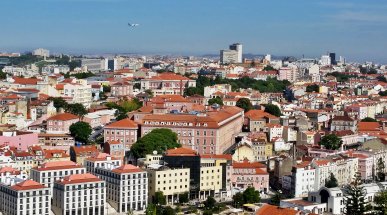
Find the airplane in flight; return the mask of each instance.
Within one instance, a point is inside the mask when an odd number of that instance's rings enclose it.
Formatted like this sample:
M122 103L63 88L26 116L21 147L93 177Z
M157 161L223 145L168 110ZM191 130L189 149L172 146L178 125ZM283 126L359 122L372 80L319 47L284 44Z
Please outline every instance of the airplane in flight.
M139 25L140 24L136 24L128 23L129 27L138 27Z

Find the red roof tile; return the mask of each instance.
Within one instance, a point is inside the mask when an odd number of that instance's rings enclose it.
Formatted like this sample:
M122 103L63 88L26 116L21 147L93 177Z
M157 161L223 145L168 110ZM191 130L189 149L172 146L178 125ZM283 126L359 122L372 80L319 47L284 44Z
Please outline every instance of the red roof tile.
M28 180L24 181L15 185L11 186L11 189L19 191L28 190L32 190L46 188L45 186L39 183L32 180Z

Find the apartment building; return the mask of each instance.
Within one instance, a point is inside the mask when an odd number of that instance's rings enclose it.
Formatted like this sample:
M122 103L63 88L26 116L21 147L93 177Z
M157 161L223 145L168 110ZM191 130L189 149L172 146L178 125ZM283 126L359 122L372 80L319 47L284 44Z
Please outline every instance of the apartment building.
M183 146L197 151L201 154L222 154L227 149L233 145L235 136L241 132L243 121L243 109L236 107L226 106L219 110L206 113L202 115L184 114L168 114L158 115L156 114L144 116L141 125L141 136L143 136L152 130L158 128L169 128L178 135L179 141Z
M154 197L156 192L162 192L166 198L168 204L173 204L179 201L179 195L187 192L188 193L190 189L189 185L190 183L190 168L169 168L169 167L157 164L152 164L147 167L149 186L148 185L149 195L149 201L152 201L153 196Z
M68 152L69 152L69 148L75 144L75 141L73 137L67 134L55 134L41 133L39 134L38 135L38 145L42 147L44 149L52 149L65 150Z
M92 100L92 86L87 84L87 81L83 80L78 80L78 83L67 83L63 85L63 96L66 97L71 98L70 103L75 104L73 103L78 103L83 104L86 108L90 107Z
M109 166L121 166L122 164L122 159L119 159L111 156L111 155L104 153L100 153L96 155L85 159L84 164L88 173L95 174L95 169L98 168L109 168Z
M151 89L154 94L155 95L172 94L183 95L185 88L190 87L196 87L196 81L180 75L172 73L162 73L157 75L150 78L146 78L141 80L141 88L142 90L146 90Z
M269 190L269 174L266 169L267 169L266 165L262 164L258 162L250 162L246 160L242 162L233 162L232 167L232 177L231 179L233 187L236 187L244 190L249 187L254 187L255 190L266 192Z
M104 127L104 142L108 142L117 141L125 145L125 151L129 151L131 146L137 141L138 125L133 121L127 118L119 121L114 122Z
M47 133L60 134L65 134L70 133L69 128L71 125L79 121L79 117L73 114L69 113L61 113L56 115L55 115L47 119Z
M51 192L50 188L48 188L41 184L32 180L27 180L20 183L16 184L12 186L8 186L0 183L0 210L3 214L12 215L30 215L34 214L38 215L49 215L51 212L51 204L50 202Z
M52 206L53 212L57 215L77 214L90 215L101 215L106 214L106 210L105 206L106 202L106 182L91 174L86 173L84 174L75 174L67 176L62 179L55 182L53 190L53 196Z
M99 154L99 150L98 150L97 146L93 145L86 145L82 146L71 146L70 149L70 157L71 161L75 162L80 165L84 165L84 160L87 158L95 156Z
M291 192L296 198L301 197L307 197L309 193L310 192L314 191L315 182L316 178L316 169L311 166L311 162L309 161L303 161L298 163L292 167L291 184L291 189L290 187Z
M31 169L31 173L30 175L31 179L32 179L46 186L47 187L52 188L55 181L59 180L67 176L77 174L81 174L86 173L86 169L82 166L71 161L54 161L56 162L51 162L45 163L40 166Z
M106 182L107 194L107 200L112 207L119 213L126 213L129 211L135 211L144 210L148 203L148 176L146 171L144 171L138 167L128 164L117 167L111 166L99 167L95 168L95 174L100 178Z
M126 82L117 82L111 85L111 96L118 98L119 97L123 97L132 96L133 94L133 84Z

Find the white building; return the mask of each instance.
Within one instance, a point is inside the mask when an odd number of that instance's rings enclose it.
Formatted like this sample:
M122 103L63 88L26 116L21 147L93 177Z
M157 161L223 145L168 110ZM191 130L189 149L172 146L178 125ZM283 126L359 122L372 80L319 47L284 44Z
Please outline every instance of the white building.
M82 59L81 62L81 66L86 68L87 70L92 72L96 71L100 71L105 69L105 60L103 59Z
M95 174L95 169L98 168L109 168L112 166L121 166L122 164L122 160L112 157L108 154L104 153L99 153L98 155L88 158L85 159L84 164L88 173Z
M41 48L37 48L39 49L35 49L33 52L33 55L37 56L48 57L50 56L50 54L49 50Z
M75 84L71 83L64 84L63 87L63 96L72 98L73 99L69 102L73 104L75 103L79 103L83 104L86 108L90 107L92 100L92 86L87 84L87 81L83 81L79 80L79 82Z
M71 161L57 161L53 162L49 162L42 165L31 169L31 173L30 178L48 187L52 188L55 181L62 179L67 176L75 174L81 174L86 173L86 168Z
M23 173L22 172L11 167L0 167L0 183L8 185L13 185L12 183L16 181L23 181L27 179L28 177L28 175Z
M231 50L237 51L237 63L242 63L243 59L243 48L242 44L238 43L233 43L235 44L231 44L229 47L230 51Z
M51 196L50 189L32 180L27 180L12 186L8 186L0 183L0 210L3 214L12 215L30 215L34 214L39 215L49 215L51 212L51 202L50 204Z
M116 168L112 166L108 168L107 167L103 168L100 167L95 169L95 174L99 177L107 182L107 200L112 207L119 213L126 213L129 211L135 211L144 210L148 203L148 177L146 172L142 170L138 167L128 164Z
M79 174L71 175L66 177L61 180L55 182L53 192L53 196L52 206L53 212L57 215L77 214L88 215L101 215L106 214L106 210L105 206L106 202L106 182L91 174L87 173L85 174Z
M303 161L294 166L293 166L291 179L292 177L292 193L296 198L299 197L307 197L309 192L314 191L315 179L316 179L315 174L315 170L316 169L311 166L311 162L307 161Z
M320 64L323 66L328 66L332 64L331 59L332 58L328 55L322 55L320 60Z
M220 92L224 94L226 94L232 91L231 85L227 84L216 84L218 85L204 87L204 95L207 99L208 98L212 97L215 92Z
M221 50L220 53L220 60L221 64L227 64L234 63L238 63L238 51L232 50Z

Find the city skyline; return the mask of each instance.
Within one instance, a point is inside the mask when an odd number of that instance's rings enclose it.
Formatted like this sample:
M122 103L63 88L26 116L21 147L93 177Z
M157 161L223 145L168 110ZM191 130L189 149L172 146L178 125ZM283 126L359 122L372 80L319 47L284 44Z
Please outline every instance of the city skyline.
M4 9L0 17L4 21L2 28L4 33L0 37L0 51L17 51L21 52L41 47L57 52L88 54L117 53L166 54L202 55L207 54L217 54L220 49L226 49L227 45L236 42L244 43L244 53L263 54L269 53L275 55L300 57L304 55L308 57L318 57L330 50L352 61L371 61L386 63L387 42L382 38L386 33L387 17L384 13L387 3L374 0L366 3L359 1L311 1L299 0L290 2L272 1L268 2L246 1L236 4L231 0L219 1L185 1L169 0L161 2L146 1L132 2L121 0L108 1L104 0L35 0L31 1L23 0L11 1L7 0L2 3ZM127 26L128 22L140 23L138 27L132 29Z

